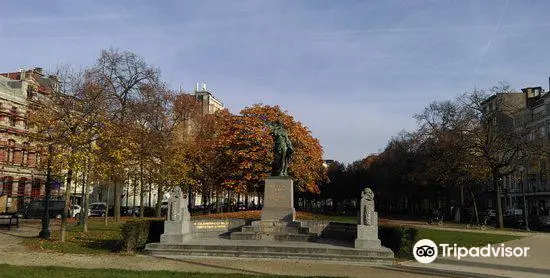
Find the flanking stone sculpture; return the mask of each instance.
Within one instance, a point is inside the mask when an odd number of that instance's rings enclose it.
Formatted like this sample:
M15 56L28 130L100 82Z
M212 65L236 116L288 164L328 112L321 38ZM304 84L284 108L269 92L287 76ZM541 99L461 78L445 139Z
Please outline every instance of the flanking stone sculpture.
M188 210L188 198L187 194L184 194L179 186L176 186L170 193L168 201L167 219L164 223L164 234L161 235L160 242L163 243L181 243L192 238L190 231L190 214Z
M378 220L377 213L374 209L374 194L370 188L365 188L361 194L361 198L359 216L357 228L357 237L355 241L355 248L362 249L367 249L380 248L382 244L378 238Z

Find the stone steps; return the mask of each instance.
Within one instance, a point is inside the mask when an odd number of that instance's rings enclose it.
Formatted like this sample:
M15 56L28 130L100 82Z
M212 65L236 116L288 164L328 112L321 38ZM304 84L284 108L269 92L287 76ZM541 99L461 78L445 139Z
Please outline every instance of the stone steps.
M190 256L207 257L228 257L251 258L293 259L357 262L380 264L393 264L393 253L388 250L362 250L347 248L328 248L306 247L273 246L213 245L180 245L158 244L148 244L144 254L160 257L168 257L176 259L185 259Z
M232 232L230 238L233 240L264 240L287 241L311 242L316 242L317 236L313 234L291 234L282 232L280 233L273 233L267 234L269 233L247 232Z
M254 221L251 225L242 227L240 232L235 232L231 233L230 239L235 240L265 240L284 241L307 242L315 242L318 236L315 234L310 233L308 227L301 227L300 222L268 221Z

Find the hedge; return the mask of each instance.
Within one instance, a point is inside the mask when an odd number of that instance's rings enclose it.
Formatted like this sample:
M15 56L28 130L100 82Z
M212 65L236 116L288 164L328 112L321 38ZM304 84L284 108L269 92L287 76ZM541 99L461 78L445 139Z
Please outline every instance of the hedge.
M414 228L394 227L386 226L380 226L379 229L379 238L382 245L390 249L394 252L397 257L412 257L412 249L415 243L418 239L418 230Z
M123 247L127 252L140 251L144 249L146 244L152 242L160 242L160 236L163 232L164 228L164 220L130 220L123 224L121 228L121 236L123 244Z

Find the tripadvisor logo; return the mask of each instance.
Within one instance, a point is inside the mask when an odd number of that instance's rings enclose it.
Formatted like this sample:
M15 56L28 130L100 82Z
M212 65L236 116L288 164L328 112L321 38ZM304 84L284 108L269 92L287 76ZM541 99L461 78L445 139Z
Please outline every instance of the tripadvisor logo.
M413 255L418 262L423 263L429 263L433 262L436 258L438 253L438 248L436 244L432 241L428 239L420 239L413 247Z
M527 257L530 247L508 247L504 244L494 245L489 244L482 247L460 247L456 244L451 245L449 244L441 244L437 245L432 241L428 239L420 239L413 247L413 255L418 262L423 263L431 263L437 258L438 254L442 257L455 258L459 259L466 257L518 257ZM438 249L442 251L439 254Z

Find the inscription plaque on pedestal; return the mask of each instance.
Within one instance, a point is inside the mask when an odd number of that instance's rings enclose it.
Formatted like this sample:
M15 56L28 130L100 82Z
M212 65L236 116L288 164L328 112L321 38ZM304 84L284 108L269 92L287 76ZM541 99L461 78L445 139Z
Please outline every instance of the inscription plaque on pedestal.
M293 201L294 201L293 194L293 180L287 177L270 177L265 180L264 201L264 205L262 210L261 219L263 221L286 221L290 222L295 220L295 211Z

